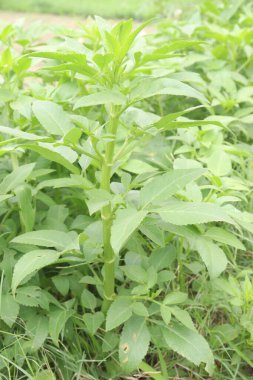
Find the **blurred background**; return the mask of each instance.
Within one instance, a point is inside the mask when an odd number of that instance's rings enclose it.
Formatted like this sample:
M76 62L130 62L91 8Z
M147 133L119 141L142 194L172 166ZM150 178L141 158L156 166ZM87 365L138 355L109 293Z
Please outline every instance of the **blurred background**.
M95 15L113 19L118 18L125 18L132 17L141 20L156 16L167 16L171 15L178 10L187 9L188 11L190 7L194 6L194 1L184 0L177 0L176 2L171 0L88 0L35 0L0 0L0 11L19 12L52 14L85 17Z

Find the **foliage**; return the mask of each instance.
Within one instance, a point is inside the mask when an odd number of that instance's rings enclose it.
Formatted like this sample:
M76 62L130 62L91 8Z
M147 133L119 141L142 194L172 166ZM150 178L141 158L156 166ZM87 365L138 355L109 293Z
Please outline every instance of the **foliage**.
M77 30L62 29L46 42L38 25L27 30L17 25L7 25L1 32L1 137L0 146L1 284L0 317L2 341L0 355L1 374L6 378L49 379L117 379L142 371L159 380L175 377L187 378L248 379L252 368L252 272L250 268L253 225L251 188L252 184L252 57L253 52L251 23L253 18L252 5L240 0L236 6L224 1L217 5L207 0L203 2L190 21L183 19L176 24L170 19L161 20L152 34L143 33L150 21L134 28L131 20L120 22L114 26L99 17Z

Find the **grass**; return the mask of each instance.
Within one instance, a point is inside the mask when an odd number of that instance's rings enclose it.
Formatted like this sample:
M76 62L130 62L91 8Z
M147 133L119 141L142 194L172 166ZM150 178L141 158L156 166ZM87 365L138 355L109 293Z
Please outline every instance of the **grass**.
M44 13L63 14L87 16L96 14L106 18L135 17L142 17L147 11L149 3L152 3L152 0L129 0L125 1L111 0L75 0L71 2L67 0L59 0L55 1L49 0L24 0L20 1L14 0L0 0L0 10L4 10L20 12L37 12Z

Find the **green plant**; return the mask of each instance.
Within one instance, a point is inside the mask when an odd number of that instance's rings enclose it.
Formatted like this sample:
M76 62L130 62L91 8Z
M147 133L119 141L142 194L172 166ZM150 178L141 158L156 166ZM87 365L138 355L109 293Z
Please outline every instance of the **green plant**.
M164 21L152 35L143 34L146 23L132 30L132 21L122 21L114 26L97 17L96 22L75 31L63 30L51 41L39 44L18 27L8 26L1 33L3 52L1 62L5 103L1 105L1 206L1 320L3 335L1 367L5 376L54 376L66 380L74 378L121 378L135 371L149 372L149 376L162 380L172 376L197 376L204 378L214 372L215 378L246 378L243 364L226 364L231 351L236 352L235 361L252 362L250 355L241 348L239 340L251 333L247 326L243 335L235 335L232 345L220 338L219 325L232 325L242 312L231 308L217 289L227 283L227 273L233 278L241 266L239 252L249 249L252 227L249 168L251 164L250 135L244 132L244 122L238 117L230 115L235 105L227 107L216 92L219 81L210 71L209 42L204 44L206 28L194 27L189 38L184 20L179 30L172 29L170 21ZM238 113L245 112L250 115L250 90L236 105ZM225 87L233 92L235 87L228 78ZM217 305L221 297L225 306L222 313ZM15 50L16 42L22 48L22 57ZM251 313L251 302L242 313ZM219 315L226 321L219 324ZM214 357L219 366L214 367ZM178 360L178 354L186 358Z

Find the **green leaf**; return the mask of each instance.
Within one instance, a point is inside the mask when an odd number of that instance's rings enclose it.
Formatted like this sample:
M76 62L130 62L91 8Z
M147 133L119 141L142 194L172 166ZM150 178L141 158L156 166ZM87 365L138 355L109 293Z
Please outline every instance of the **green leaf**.
M171 313L175 316L175 318L185 326L189 328L189 329L196 330L192 320L188 312L187 311L175 306L170 308Z
M149 262L150 266L151 266L158 271L159 271L166 268L166 269L170 269L172 264L176 258L177 254L176 250L173 245L167 245L166 247L160 248L157 249L152 252L149 258Z
M139 365L147 353L150 341L150 334L148 328L147 329L145 318L134 316L125 323L120 339L119 348L119 359L123 370L129 373L135 370Z
M132 303L129 299L118 298L112 303L108 311L106 318L106 330L109 331L117 327L129 319L132 315Z
M17 289L15 299L18 303L25 306L36 307L40 305L41 294L41 290L39 287L35 286L24 286Z
M66 276L57 275L57 276L52 277L52 280L57 290L64 296L65 296L68 294L70 286L70 282L68 277Z
M132 208L128 208L124 209L121 209L116 212L116 216L112 226L111 237L111 241L112 247L115 253L119 253L120 250L124 245L132 234L138 227L142 221L145 217L147 213L146 211L138 211Z
M154 78L156 79L148 78L143 78L145 79L138 80L136 84L131 93L131 101L134 102L151 97L157 95L169 95L184 96L198 99L202 103L206 103L207 101L205 97L198 91L192 87L180 81L175 79L163 78Z
M230 232L220 227L211 227L205 232L204 236L207 238L217 241L217 242L229 245L237 249L244 250L246 249L242 242L234 235Z
M210 156L204 159L204 161L207 165L208 169L215 175L220 177L221 176L225 176L230 174L232 170L232 165L231 160L228 154L226 154L223 150L219 149L220 150L215 150Z
M166 326L168 327L162 329L163 336L169 348L175 351L193 363L198 366L202 362L206 363L206 369L211 376L213 372L214 362L213 356L208 344L204 338L196 332L184 326L175 323L172 327Z
M53 247L61 251L76 250L80 249L78 240L78 236L76 232L72 231L67 233L62 231L52 230L41 230L35 231L25 233L14 238L11 242L13 243L28 244L40 246L45 247Z
M29 334L32 338L32 350L37 351L42 346L48 335L49 331L49 321L47 317L42 315L37 315L36 318L30 318L26 324L26 328Z
M187 294L179 291L174 291L176 292L169 293L165 298L163 302L166 305L173 305L181 303L183 303L187 300L188 296Z
M194 180L195 180L205 173L205 169L191 169L187 170L181 169L183 170L176 170L154 178L143 187L140 192L140 207L145 208L151 204L156 204L169 198L176 193L181 190L189 183Z
M84 96L77 101L74 106L74 110L82 107L86 107L98 105L103 105L112 103L112 104L116 105L120 105L125 104L126 100L125 96L118 91L114 90L106 90L104 91Z
M88 308L89 309L94 310L97 304L97 300L96 298L89 290L85 289L82 291L81 298L81 304L84 308Z
M135 302L132 307L133 313L140 316L144 317L148 317L149 315L148 311L144 304L141 302Z
M127 265L121 268L125 274L130 280L140 283L146 283L148 280L148 276L146 270L144 269L139 265Z
M166 202L163 208L153 210L158 213L164 221L172 224L179 225L198 224L212 222L217 221L221 221L229 223L234 224L233 220L227 215L224 209L217 205L212 203L196 202L184 202L173 200Z
M12 295L8 294L2 294L1 298L0 311L0 318L11 328L15 322L17 318L19 311L19 305L15 300Z
M104 321L104 314L101 312L98 312L94 313L86 313L83 315L83 319L88 330L92 335L95 335L98 329L102 324Z
M15 266L12 281L12 292L15 293L16 289L23 280L28 276L33 274L44 267L52 264L56 262L60 256L60 253L52 250L34 250L23 255L18 261Z
M35 380L56 380L56 378L52 371L47 369L48 370L44 370L40 372L38 372L40 373L36 375Z
M50 311L49 322L49 333L55 345L57 346L59 345L58 340L59 335L64 328L66 323L70 317L74 314L74 310L67 310L59 309L51 312Z
M0 126L0 132L4 134L8 135L25 140L30 140L34 141L39 140L44 140L48 138L49 137L35 135L35 134L24 132L18 129L17 127L13 128L2 126Z
M26 184L24 185L20 185L15 191L19 207L19 210L21 222L22 226L24 226L25 231L31 231L33 228L35 221L35 211L33 207L33 205L32 192L31 187Z
M50 134L63 136L71 130L74 126L71 121L69 115L65 112L61 106L55 103L48 101L34 101L32 108L35 115L45 130Z
M207 238L200 238L195 241L196 249L201 257L206 267L211 278L214 278L219 276L226 269L228 261L226 256L223 250L210 240Z
M13 172L7 175L6 175L0 185L0 194L5 194L16 189L19 185L23 184L25 181L29 176L34 168L35 164L36 163L32 163L26 165L20 166L16 169L12 171Z
M86 193L89 199L85 201L89 210L90 215L100 210L101 210L101 208L108 204L112 199L112 195L108 192L102 189L95 189L91 190L86 192Z
M24 144L23 147L31 150L36 152L40 155L46 158L47 160L55 162L61 165L70 171L71 173L78 174L80 173L80 170L75 166L73 164L76 160L78 156L77 153L70 148L65 146L54 146L54 144L44 143L39 143L37 144Z
M171 320L171 312L170 307L169 307L165 305L161 305L160 308L160 310L162 318L166 324L169 324Z
M162 129L168 131L173 130L179 128L186 128L203 126L208 125L213 125L222 126L222 124L221 123L210 120L211 121L203 120L195 120L183 121L179 120L175 121L170 121L171 117L171 115L170 114L163 117L157 122L153 124L153 126L161 130Z

